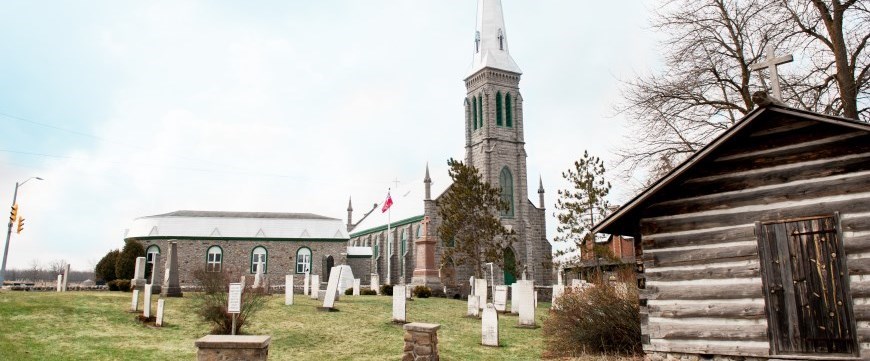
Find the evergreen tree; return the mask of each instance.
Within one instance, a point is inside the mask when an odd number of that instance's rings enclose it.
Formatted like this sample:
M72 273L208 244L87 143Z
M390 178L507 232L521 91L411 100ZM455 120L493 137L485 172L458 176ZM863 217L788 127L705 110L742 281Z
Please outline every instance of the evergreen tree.
M115 272L115 265L119 255L121 251L117 250L110 250L97 264L95 268L95 277L99 280L101 280L105 282L109 282L117 279Z
M118 256L115 265L115 276L119 279L131 279L134 277L136 257L145 257L145 251L142 245L135 241L128 240Z
M562 173L563 178L570 182L574 187L558 191L559 198L556 203L557 212L553 213L558 219L556 242L561 242L569 244L568 249L557 251L557 254L563 254L579 249L586 242L594 238L590 231L593 226L608 214L610 205L606 198L610 191L612 185L604 179L605 169L603 162L598 157L590 156L588 151L584 151L583 157L574 163L574 168Z
M437 230L438 237L445 242L442 255L442 264L450 258L456 266L465 265L470 266L474 271L475 277L481 278L484 274L483 263L492 262L500 267L504 267L504 250L512 245L514 236L501 224L498 213L508 210L509 204L501 199L501 190L483 181L476 168L451 158L448 163L453 184L438 201L439 215L442 221Z

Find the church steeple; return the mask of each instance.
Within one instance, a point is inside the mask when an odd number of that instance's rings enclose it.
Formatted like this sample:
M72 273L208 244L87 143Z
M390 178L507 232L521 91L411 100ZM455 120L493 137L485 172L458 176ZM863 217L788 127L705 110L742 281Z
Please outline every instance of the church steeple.
M472 66L467 76L473 75L484 68L489 67L519 74L523 73L509 54L507 34L504 22L501 0L478 0L478 7L476 31L474 35L474 54Z

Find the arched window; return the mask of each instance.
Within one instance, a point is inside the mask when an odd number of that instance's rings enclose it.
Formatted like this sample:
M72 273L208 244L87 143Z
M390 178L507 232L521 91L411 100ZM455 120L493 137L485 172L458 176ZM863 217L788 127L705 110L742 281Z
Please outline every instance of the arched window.
M514 214L513 187L513 182L511 173L507 167L504 167L501 171L499 179L499 183L501 190L501 199L508 203L508 209L501 212L501 215L505 217L512 217Z
M502 110L502 96L500 92L500 91L496 93L496 125L498 126L502 126L503 122L502 117L503 117Z
M146 253L146 270L145 274L147 279L152 279L151 275L156 266L155 263L158 257L157 257L160 253L160 248L156 245L152 245L147 248Z
M311 255L311 250L306 247L301 247L297 250L296 257L296 273L301 274L310 273Z
M505 125L508 127L512 127L513 123L512 114L512 103L510 93L506 93L505 96L505 112L506 116L505 121L506 119Z
M221 247L217 246L211 246L207 251L207 261L206 272L220 272L222 269L222 251Z
M268 268L267 264L267 260L268 256L267 251L264 247L258 246L253 249L251 255L251 273L257 273L258 267L263 267L262 273L267 273Z
M478 97L478 116L480 128L483 128L485 124L485 120L483 116L483 100L482 95Z
M472 102L472 110L473 126L473 130L477 130L478 126L478 114L477 109L478 105L476 97L473 97Z
M324 268L325 268L321 274L324 274L327 280L330 278L331 273L332 269L334 266L334 258L330 255L331 256L327 256L324 262Z

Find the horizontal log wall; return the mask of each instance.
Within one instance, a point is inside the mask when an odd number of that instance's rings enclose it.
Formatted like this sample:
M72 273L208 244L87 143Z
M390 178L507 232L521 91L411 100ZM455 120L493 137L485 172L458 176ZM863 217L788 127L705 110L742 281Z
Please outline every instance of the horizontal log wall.
M654 197L652 203L642 211L641 227L646 286L642 293L642 328L646 351L754 356L768 356L770 352L765 304L754 226L756 221L775 221L798 217L827 216L839 211L855 321L863 355L870 354L870 133L823 123L771 118L750 126Z

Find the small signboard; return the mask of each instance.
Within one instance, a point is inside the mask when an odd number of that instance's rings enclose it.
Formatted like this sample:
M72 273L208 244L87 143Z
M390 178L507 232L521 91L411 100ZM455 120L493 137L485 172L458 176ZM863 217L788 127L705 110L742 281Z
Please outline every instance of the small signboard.
M228 313L240 313L241 303L241 299L242 287L241 283L229 283L228 308Z

